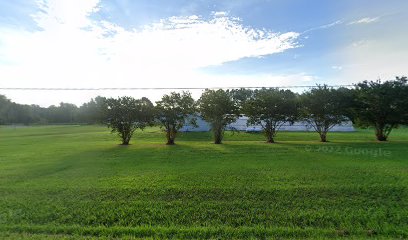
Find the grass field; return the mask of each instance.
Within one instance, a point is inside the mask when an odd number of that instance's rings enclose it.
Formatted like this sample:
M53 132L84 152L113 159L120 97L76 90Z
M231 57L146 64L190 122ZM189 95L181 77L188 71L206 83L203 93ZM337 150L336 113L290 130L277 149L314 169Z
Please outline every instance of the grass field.
M360 130L355 133L331 133L328 137L331 143L318 143L318 135L314 133L279 133L276 144L266 144L262 135L242 133L227 134L223 145L212 145L210 133L186 133L179 136L176 146L166 146L163 134L157 128L135 134L131 146L118 146L119 141L107 128L98 126L48 126L44 127L0 127L0 238L13 239L97 239L123 238L127 239L148 238L190 238L229 239L310 238L314 239L333 238L408 238L408 129L400 129L393 132L388 142L377 143L372 130Z

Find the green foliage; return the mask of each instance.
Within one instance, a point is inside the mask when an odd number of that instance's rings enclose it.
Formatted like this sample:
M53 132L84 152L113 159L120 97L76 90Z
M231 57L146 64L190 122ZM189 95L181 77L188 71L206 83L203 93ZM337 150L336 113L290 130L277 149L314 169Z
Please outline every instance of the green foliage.
M9 235L18 239L94 239L131 239L135 238L168 239L325 239L329 238L350 239L408 239L408 233L408 128L400 128L392 133L392 141L385 143L373 142L371 130L361 130L351 133L332 133L330 143L321 144L315 140L319 136L308 132L279 132L280 144L264 144L264 135L241 133L237 134L225 133L224 145L209 144L211 133L188 133L178 136L178 144L170 148L163 144L163 133L157 128L147 128L137 136L141 143L124 147L115 145L116 137L100 126L49 126L44 127L0 127L0 235L0 239L9 239ZM380 150L391 153L386 156L373 155Z
M112 132L116 132L120 137L122 141L122 145L128 145L132 136L136 129L140 129L142 130L146 127L152 124L154 118L154 114L153 105L149 99L145 98L139 99L135 99L131 97L121 97L117 99L112 98L106 99L107 115L107 124L112 130Z
M308 92L303 93L300 98L301 102L301 119L304 121L318 133L322 142L327 142L327 134L330 129L336 125L349 120L347 116L350 112L350 108L352 107L350 100L349 100L352 93L346 89L337 89L331 88L326 85L319 85L315 88L311 88Z
M79 109L76 105L68 103L60 103L58 106L52 105L46 108L35 105L27 105L15 103L9 100L4 96L0 94L0 125L7 124L23 124L27 125L34 124L65 124L86 123L90 124L101 123L106 123L106 115L105 111L106 107L104 102L106 98L99 96L87 103L84 103Z
M87 103L84 103L78 110L78 121L82 123L96 124L99 123L105 123L107 119L106 112L106 98L104 97L98 96L94 99L91 99L91 101Z
M408 86L406 77L397 77L395 81L365 81L356 85L356 89L352 90L345 88L334 89L324 85L319 85L300 96L301 105L300 118L304 121L318 133L322 142L327 141L327 133L332 127L345 121L351 120L364 127L370 126L374 127L377 139L381 141L386 141L392 129L402 124L408 124ZM242 114L249 115L249 123L262 125L268 142L272 142L281 125L286 122L293 123L298 106L295 102L295 94L289 91L280 91L276 89L264 89L254 91L242 88L230 90L206 90L199 99L198 106L202 117L209 123L214 134L214 142L218 144L222 142L224 131L227 125L235 121ZM34 105L24 105L15 103L0 94L0 125L7 124L46 124L107 123L106 100L103 96L96 98L78 108L75 104L64 103L46 108ZM156 108L158 122L165 129L168 144L174 144L177 133L189 116L195 112L194 101L189 93L178 94L173 93L164 96ZM135 129L128 127L126 136L130 136ZM135 128L144 128L141 124L136 123ZM190 120L194 126L195 119L193 116ZM127 142L127 137L123 136L124 142Z
M191 125L196 126L196 119L194 116L196 112L196 105L194 100L192 97L190 92L183 92L182 94L173 92L168 95L167 94L162 97L161 101L157 101L155 108L156 114L156 118L160 125L166 132L167 144L171 145L175 144L175 139L177 134L179 130L183 127L187 120L189 120Z
M7 122L6 113L7 113L7 109L10 103L11 103L9 99L5 98L7 97L3 95L0 95L0 124L5 124Z
M53 105L48 108L47 109L47 117L51 123L75 123L77 118L77 112L78 108L74 104L66 103L61 102L59 106L55 106Z
M237 102L233 101L232 93L228 90L226 91L221 89L217 90L212 90L206 89L202 95L198 102L201 115L211 126L211 129L214 135L214 144L221 144L226 126L231 123L235 122L239 115L239 108Z
M281 90L274 88L268 88L270 89L262 88L264 89L255 90L252 97L244 103L243 112L248 118L248 124L261 125L268 143L274 143L274 138L282 125L286 123L292 123L297 119L299 107L296 94L289 90Z
M386 141L393 128L397 128L399 124L408 124L408 92L407 77L397 77L396 80L381 82L380 80L376 81L365 81L356 85L356 115L357 123L361 126L370 126L374 127L377 140L382 141Z
M9 124L16 123L28 125L32 122L39 121L41 116L37 113L39 107L35 105L30 106L28 105L23 105L12 102L4 96L0 94L0 124Z
M233 89L231 90L232 98L239 108L240 113L244 112L243 111L244 106L247 101L251 99L254 93L254 91L250 89L241 88L239 89Z

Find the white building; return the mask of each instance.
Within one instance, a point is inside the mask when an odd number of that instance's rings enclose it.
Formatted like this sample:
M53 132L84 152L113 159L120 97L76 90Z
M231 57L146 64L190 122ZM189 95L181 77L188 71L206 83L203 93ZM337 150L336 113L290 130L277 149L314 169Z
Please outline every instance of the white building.
M248 117L244 117L237 118L237 121L227 126L225 130L233 130L251 132L258 132L262 131L262 127L259 125L251 125L247 126ZM187 124L179 131L184 132L203 132L210 131L210 125L204 120L200 117L197 117L197 123L198 127L195 127L190 124ZM304 122L299 121L291 125L289 123L285 123L280 129L280 131L315 131L311 126L309 126ZM329 131L334 132L351 132L355 131L355 130L351 121L348 121L341 124L335 126Z

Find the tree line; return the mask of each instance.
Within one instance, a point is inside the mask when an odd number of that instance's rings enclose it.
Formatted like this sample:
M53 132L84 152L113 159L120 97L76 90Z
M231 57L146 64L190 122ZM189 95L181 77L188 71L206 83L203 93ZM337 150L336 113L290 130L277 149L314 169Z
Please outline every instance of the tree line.
M120 137L122 144L128 145L136 129L143 129L149 126L159 126L163 129L169 145L175 144L177 134L186 123L196 126L197 117L201 117L210 124L214 139L214 143L218 144L222 143L224 132L227 126L243 115L248 116L248 124L261 126L267 142L273 144L281 126L288 123L292 124L296 121L303 121L318 133L322 142L328 141L327 136L330 129L336 125L349 120L361 127L374 127L376 139L380 141L386 141L393 128L408 124L408 86L406 77L396 77L396 80L380 81L364 81L354 85L354 88L333 88L326 85L318 85L301 94L277 88L216 90L206 89L197 101L193 99L190 92L184 91L180 93L174 92L164 95L155 105L147 98L135 99L131 97L109 98L97 97L79 107L68 103L62 103L58 106L43 108L36 105L23 105L14 103L0 94L0 124L59 124L86 123L90 124L101 123L105 124Z
M46 108L35 105L24 105L15 103L8 99L4 95L0 95L0 125L22 124L26 125L39 124L71 124L86 123L88 124L103 123L103 108L106 98L102 97L97 97L79 107L73 104L61 102L58 106L53 105Z

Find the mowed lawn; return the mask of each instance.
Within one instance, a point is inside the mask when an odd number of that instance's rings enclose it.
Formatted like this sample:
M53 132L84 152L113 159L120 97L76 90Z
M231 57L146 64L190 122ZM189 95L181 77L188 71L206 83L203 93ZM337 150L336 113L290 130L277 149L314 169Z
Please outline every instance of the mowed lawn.
M408 128L394 130L388 142L379 143L375 141L373 130L359 130L354 133L332 133L328 135L329 143L320 143L316 133L279 132L276 144L265 144L262 134L226 133L224 145L212 145L210 133L185 133L180 135L175 146L166 146L163 133L157 128L136 133L130 146L120 146L117 137L101 126L47 126L43 127L0 127L0 238L13 239L100 239L123 238L127 239L148 238L230 239L317 238L408 238Z

